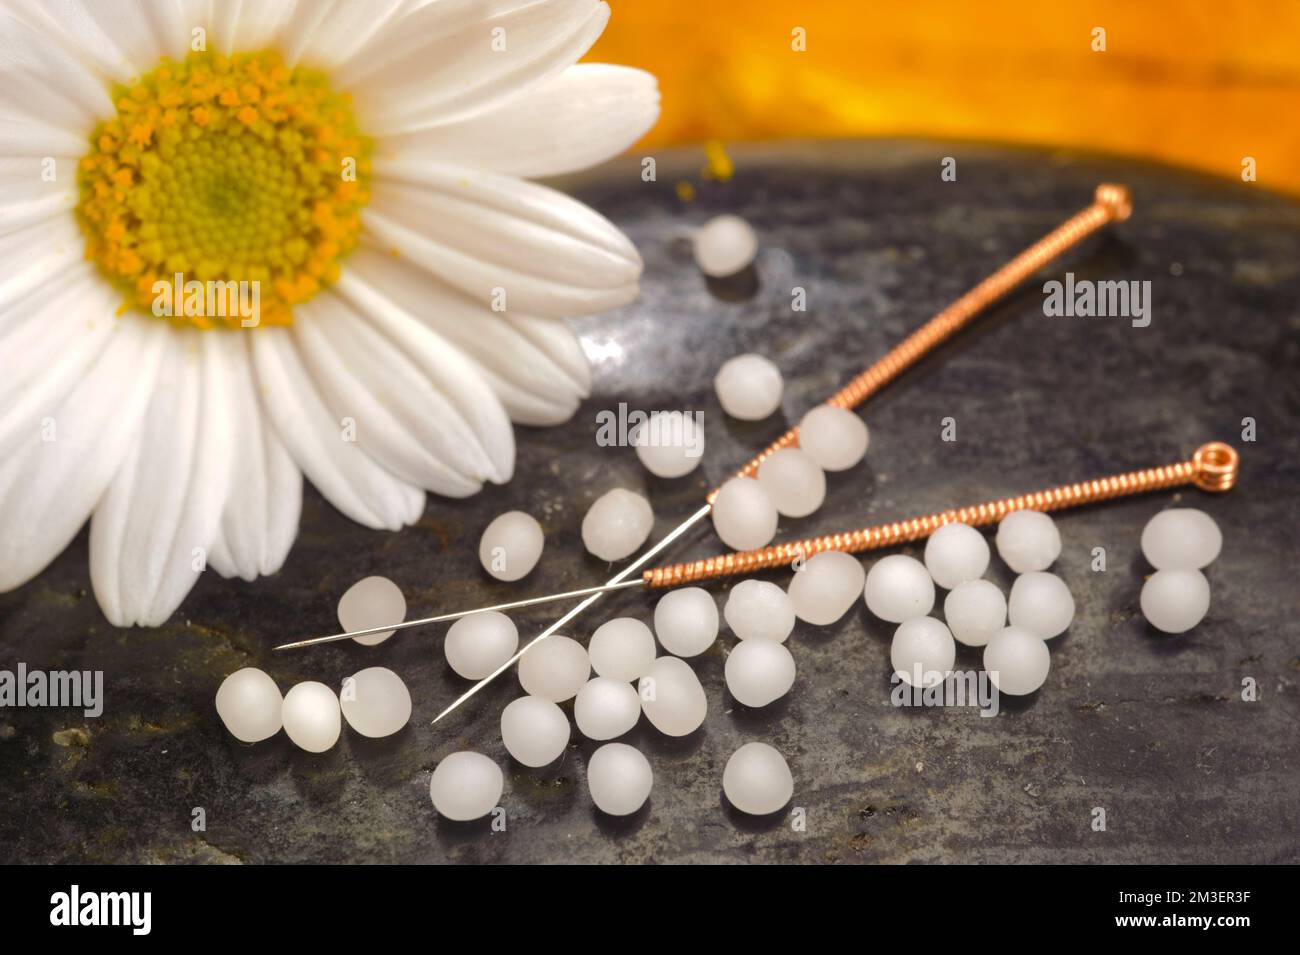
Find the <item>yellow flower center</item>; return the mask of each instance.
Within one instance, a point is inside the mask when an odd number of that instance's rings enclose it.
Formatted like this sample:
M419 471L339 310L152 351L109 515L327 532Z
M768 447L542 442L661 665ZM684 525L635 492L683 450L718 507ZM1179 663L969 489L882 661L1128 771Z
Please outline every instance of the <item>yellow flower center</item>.
M287 67L274 51L223 56L200 51L179 62L164 59L152 71L113 92L118 114L93 130L91 151L80 161L78 218L87 241L87 255L124 291L124 305L202 328L292 323L292 308L338 278L341 258L355 246L360 228L360 211L368 199L371 142L359 133L348 96L335 92L322 72Z

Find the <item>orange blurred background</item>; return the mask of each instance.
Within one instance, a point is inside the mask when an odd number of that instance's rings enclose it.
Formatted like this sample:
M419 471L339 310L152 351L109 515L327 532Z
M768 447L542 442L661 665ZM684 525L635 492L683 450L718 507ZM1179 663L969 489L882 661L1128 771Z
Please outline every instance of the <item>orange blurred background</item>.
M823 0L610 0L613 13L608 28L587 59L639 66L658 75L662 93L663 115L646 140L649 145L807 137L924 136L1080 147L1157 159L1240 180L1245 156L1254 158L1260 185L1300 194L1300 1L1126 0L1003 2ZM1105 52L1094 50L1096 28L1104 29ZM801 28L806 49L797 51Z

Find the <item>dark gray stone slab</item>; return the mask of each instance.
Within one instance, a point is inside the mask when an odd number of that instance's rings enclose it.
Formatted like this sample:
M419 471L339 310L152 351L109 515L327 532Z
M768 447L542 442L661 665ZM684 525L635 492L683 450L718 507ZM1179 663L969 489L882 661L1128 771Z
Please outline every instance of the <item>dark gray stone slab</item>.
M421 524L394 535L358 528L308 490L299 540L280 575L250 585L207 574L172 622L156 630L117 631L105 624L89 591L85 533L33 583L0 598L0 667L103 669L108 703L100 720L68 710L0 710L0 860L15 861L375 862L380 861L940 861L1239 862L1299 860L1296 532L1300 209L1263 189L1115 159L955 144L872 142L739 149L732 183L703 183L693 204L677 200L673 181L698 174L698 153L661 154L658 183L641 183L633 160L565 184L629 232L647 261L641 299L619 312L580 323L596 359L596 394L564 428L519 431L519 477L468 502L431 500ZM826 507L808 520L782 522L783 540L1184 458L1206 439L1224 438L1242 449L1241 484L1228 496L1168 492L1062 515L1065 550L1056 568L1074 590L1079 612L1069 633L1052 643L1052 671L1045 689L988 720L972 709L897 710L889 702L888 628L858 606L833 628L799 627L790 642L800 671L791 696L762 712L732 702L721 681L728 635L695 662L711 708L701 732L673 742L641 726L630 736L650 757L657 777L650 806L626 821L603 818L590 807L583 768L593 746L575 742L557 766L539 773L511 764L499 741L498 716L519 688L505 678L445 725L428 721L466 685L446 671L437 630L394 639L376 650L349 645L273 657L273 642L334 629L337 595L367 573L391 576L419 615L596 583L609 574L582 550L578 525L589 502L614 485L646 490L661 534L697 507L704 493L815 402L1029 242L1083 206L1100 180L1128 182L1135 196L1135 217L1076 251L1044 276L1152 281L1153 323L1044 317L1040 282L1025 287L866 407L873 442L865 466L832 478ZM304 678L331 683L376 662L401 672L416 700L412 725L394 738L374 742L346 730L337 749L319 757L296 751L283 736L249 748L226 735L211 704L222 676L244 665L266 667L284 689ZM1144 521L1175 501L1209 510L1225 531L1208 620L1187 636L1163 637L1144 624L1136 603L1145 568L1137 544ZM629 450L597 448L595 414L622 401L637 409L702 408L710 446L702 469L677 483L649 478ZM438 820L428 799L428 775L441 757L465 746L483 750L507 767L507 831ZM751 820L724 806L719 779L729 753L748 739L768 740L789 756L808 831L793 832L788 817ZM755 289L709 289L691 261L688 228L720 210L745 215L763 240ZM748 349L769 354L786 372L785 416L750 426L725 419L710 391L720 361ZM519 586L488 581L474 558L478 534L493 514L519 506L537 515L548 533L545 563ZM579 636L613 615L650 616L651 600L624 592L587 615ZM703 527L674 556L704 556L720 549ZM939 182L939 158L958 157L959 182ZM808 312L790 311L791 287L807 288ZM520 615L521 630L535 632L555 615ZM1258 442L1240 443L1245 416L1258 420ZM956 418L958 441L940 441L941 419ZM1107 549L1107 572L1090 570L1092 548ZM1240 700L1244 678L1258 681L1259 702ZM1091 831L1092 808L1106 808L1108 831ZM207 832L191 831L191 808L206 809ZM962 649L958 665L977 668L979 653Z

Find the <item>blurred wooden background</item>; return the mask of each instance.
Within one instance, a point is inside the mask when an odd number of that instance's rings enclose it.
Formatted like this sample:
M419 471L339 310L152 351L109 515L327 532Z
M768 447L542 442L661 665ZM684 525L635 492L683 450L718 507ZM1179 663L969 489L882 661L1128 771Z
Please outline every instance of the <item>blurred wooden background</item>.
M1260 185L1300 194L1300 0L1147 0L1053 0L1046 2L915 0L885 3L872 0L612 0L611 24L587 59L637 65L658 75L663 95L663 117L647 139L649 145L803 137L924 136L1083 147L1162 160L1240 180L1244 157L1254 157ZM1094 51L1095 28L1105 29L1105 52ZM795 50L801 28L807 49Z

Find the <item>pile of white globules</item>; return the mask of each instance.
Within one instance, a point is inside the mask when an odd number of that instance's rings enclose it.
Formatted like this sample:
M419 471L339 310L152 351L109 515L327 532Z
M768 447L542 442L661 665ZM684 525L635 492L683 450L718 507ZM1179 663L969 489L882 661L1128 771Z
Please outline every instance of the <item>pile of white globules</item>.
M799 424L799 445L780 449L764 458L754 477L735 477L722 485L714 502L712 516L716 532L723 543L735 550L751 550L766 546L776 534L779 517L800 518L813 514L823 503L826 493L826 472L846 470L856 465L864 456L869 442L867 427L855 413L839 407L822 405L807 413ZM780 372L771 361L757 354L742 354L725 362L714 381L718 402L730 416L750 422L768 417L779 408L784 387Z
M1051 663L1046 641L1062 634L1074 619L1074 600L1064 581L1046 570L1060 554L1062 540L1050 516L1034 511L1014 511L1000 522L996 537L997 553L1017 575L1007 599L996 584L984 578L992 555L984 535L971 526L955 522L940 527L927 540L922 561L903 555L890 555L877 560L866 577L862 596L873 615L896 626L889 656L897 679L915 687L927 689L945 681L954 668L958 643L983 649L983 666L1000 693L1026 696L1044 683ZM946 590L943 622L931 615L936 602L936 587Z
M264 671L249 666L227 676L216 692L216 711L229 732L244 743L256 743L274 736L282 727L293 744L308 752L322 753L332 748L340 738L343 720L360 735L373 738L394 735L409 722L412 709L410 693L398 674L385 667L368 667L344 679L338 693L323 683L308 680L297 684L282 696L276 682ZM372 575L357 582L341 596L337 609L339 621L345 631L379 629L402 623L407 609L401 590L389 579ZM370 647L386 640L394 631L385 630L369 636L353 638L356 642Z
M1156 629L1171 634L1184 633L1199 624L1209 610L1210 590L1203 569L1216 559L1222 547L1222 534L1215 521L1202 511L1188 508L1171 508L1158 513L1146 524L1140 539L1141 551L1156 571L1145 581L1140 594L1142 616Z
M882 557L866 572L857 557L838 551L817 552L797 568L787 589L764 580L742 580L730 588L721 616L713 595L696 586L673 590L657 600L652 627L632 617L610 619L597 628L586 646L569 636L553 633L520 657L517 676L524 694L506 706L499 721L503 748L522 766L537 770L563 759L576 731L598 745L587 761L587 782L594 806L609 815L630 815L646 805L655 782L649 759L622 739L644 720L665 737L685 737L699 730L707 716L708 697L690 661L715 648L723 620L737 638L724 657L725 687L738 705L760 710L790 693L798 671L787 642L798 620L815 627L835 624L862 598L871 613L895 627L889 658L897 679L921 689L937 686L953 672L958 644L983 650L983 667L1000 693L1027 696L1043 686L1051 664L1048 642L1068 630L1076 611L1066 582L1048 570L1061 554L1061 536L1048 514L1025 510L1008 513L996 528L996 550L1016 576L1008 596L986 576L992 553L984 534L966 524L948 523L929 536L922 560L899 554ZM772 542L780 519L814 514L826 498L826 472L847 470L862 461L870 441L865 423L848 409L822 404L800 420L798 443L766 456L753 477L735 477L721 486L711 509L715 531L734 550L755 550ZM319 682L300 683L283 697L269 675L249 667L229 676L217 693L217 710L232 734L247 743L265 739L283 729L304 750L323 753L338 741L343 719L361 736L382 737L399 731L411 717L411 698L396 673L374 666L347 678L340 696ZM1197 510L1174 509L1155 516L1142 534L1142 550L1156 570L1141 590L1142 613L1158 629L1177 634L1199 623L1208 609L1209 587L1201 570L1218 555L1222 537L1212 519ZM741 812L765 816L783 809L793 797L794 778L782 753L766 743L751 740L732 752L719 781L729 804ZM460 822L492 814L503 794L505 775L492 758L463 750L445 757L431 774L430 797L440 815ZM640 549L653 529L654 512L644 495L615 487L593 501L583 519L580 533L587 551L604 562L622 561ZM451 670L467 680L481 680L507 664L520 648L515 624L500 612L484 611L463 617L448 630L443 648ZM697 416L657 411L630 437L640 461L656 478L680 478L698 467L705 440ZM720 405L734 419L759 422L780 409L785 386L777 365L759 354L742 354L724 363L713 382ZM479 556L486 573L502 581L519 581L537 566L545 544L542 525L528 513L511 510L492 521L481 535ZM345 629L377 629L358 643L385 641L407 610L400 589L382 577L369 577L350 588L339 604L339 618ZM752 231L725 216L700 231L696 255L709 275L727 275L745 267L753 259ZM933 615L939 588L944 592L942 621Z
M654 607L653 629L635 618L610 619L594 632L587 648L567 635L551 635L519 659L519 681L526 695L507 705L500 724L504 747L517 762L534 769L561 759L573 734L564 706L572 699L573 721L581 735L602 744L587 763L592 800L604 813L630 814L647 801L654 779L648 759L631 745L613 741L633 730L643 716L656 731L672 737L687 736L701 727L709 707L702 684L688 661L714 648L721 627L717 605L708 591L688 587L665 594ZM796 678L795 659L785 644L798 619L822 625L840 619L862 592L864 573L857 560L840 552L814 556L787 591L769 581L745 580L731 588L722 616L737 638L725 661L725 684L736 703L753 708L766 707L789 693ZM754 478L736 478L723 485L712 507L715 528L725 545L740 550L763 547L773 539L780 517L800 518L815 512L826 496L826 472L847 470L861 461L868 447L868 431L859 417L843 408L821 405L802 419L800 444L767 456ZM783 756L766 743L750 742L737 749L725 767L722 784L729 803L742 812L765 814L779 810L792 798L793 778ZM581 533L588 552L612 562L630 556L646 541L654 513L643 496L617 488L595 501L584 519ZM655 412L631 437L641 463L657 478L678 479L697 468L704 444L697 418L677 412ZM714 380L719 403L730 416L747 421L763 420L779 410L784 389L780 370L764 356L745 353L725 363ZM744 237L725 221L700 236L711 274L724 274L747 263L742 242L725 249L724 244ZM501 635L478 667L455 667L466 677L510 657L517 643ZM479 626L470 616L456 626ZM491 809L485 797L479 804L485 814Z
M1061 554L1061 536L1050 515L1023 509L1009 514L997 526L996 547L1005 564L1017 574L1008 596L984 576L991 554L982 533L964 524L947 524L931 535L924 550L924 564L908 556L892 555L878 560L865 579L864 598L869 609L881 619L898 625L891 648L891 662L900 680L926 688L944 680L954 665L957 643L984 648L983 666L1000 693L1025 696L1043 686L1050 668L1049 641L1067 631L1075 616L1075 601L1065 581L1047 570ZM1141 595L1142 613L1156 629L1181 634L1201 621L1209 609L1209 586L1201 570L1217 557L1223 541L1218 527L1208 515L1193 509L1169 509L1152 518L1142 534L1141 549L1156 571L1145 583ZM949 591L944 601L945 623L930 616L937 586Z
M606 621L593 634L587 648L567 635L552 635L521 656L518 679L524 694L506 706L499 721L503 745L513 759L529 769L540 769L561 760L572 741L574 726L580 735L600 744L587 762L587 779L592 802L607 815L629 815L644 807L653 787L653 770L644 753L621 740L642 720L667 737L684 737L699 730L709 706L703 686L688 660L715 647L722 624L713 595L697 587L665 593L654 608L653 630L642 621L625 617ZM722 616L739 640L725 661L726 685L738 703L757 708L774 702L791 690L795 677L794 659L784 644L795 626L794 604L784 590L768 581L748 580L733 586ZM729 760L720 782L729 802L741 812L767 814L784 808L793 793L793 778L782 754L766 744L751 742L740 747ZM439 812L453 820L476 819L493 811L502 791L501 771L490 772L491 760L481 754L460 752L438 764L430 794ZM457 623L484 630L479 650L490 643L496 658L514 650L515 634L485 614L475 614ZM490 661L478 662L469 672L479 673Z
M689 660L714 647L721 625L715 599L701 588L685 588L663 595L654 609L653 629L635 618L609 619L594 632L586 648L570 636L553 634L522 655L518 678L525 695L507 705L501 719L501 737L509 755L528 768L542 768L561 759L573 736L566 705L570 704L578 733L601 744L587 764L592 801L605 813L627 815L643 807L654 785L650 761L632 746L617 741L644 719L666 736L683 737L700 729L708 710L705 692ZM840 552L815 555L787 590L767 581L745 580L733 586L722 615L739 640L725 659L726 686L738 704L760 709L789 693L797 676L794 657L785 645L797 618L821 625L840 619L862 592L864 573L857 560ZM735 478L722 486L712 508L715 529L726 546L741 550L763 547L773 539L780 517L801 518L820 508L826 493L826 472L847 470L861 461L868 447L868 429L858 416L843 408L820 405L801 420L800 445L768 455L753 478ZM629 557L643 545L653 527L654 513L645 497L618 487L595 500L582 521L583 544L596 558L612 562ZM751 742L736 751L726 765L722 786L730 803L742 812L765 814L781 809L791 798L794 781L783 756L767 744ZM658 479L681 478L698 467L705 440L697 418L681 412L654 412L630 437L639 460ZM764 356L744 353L723 364L714 381L719 403L730 416L747 421L765 420L780 408L784 387L780 370ZM517 633L501 616L483 612L460 620L448 633L447 660L459 675L477 680L509 660L518 647ZM510 581L531 571L542 548L540 525L515 511L497 519L485 533L479 554L489 574ZM744 268L753 257L752 234L738 222L723 218L700 231L696 253L708 274L725 275ZM500 790L494 775L457 753L457 764L437 771L433 796L436 806L462 775L461 790L474 790L479 816L489 813ZM466 803L448 804L456 818L466 818Z
M409 692L397 673L382 667L366 668L345 679L339 693L320 682L308 681L296 684L283 697L273 679L262 670L250 667L236 671L224 679L216 694L216 709L228 732L245 743L256 743L274 736L282 728L295 745L308 752L322 753L332 748L340 738L343 719L360 735L373 738L389 736L401 730L409 721L412 707Z
M1063 580L1048 571L1061 552L1061 535L1048 514L1019 510L1004 517L996 533L996 550L1016 576L1008 597L985 576L992 554L984 535L965 524L946 524L928 538L922 560L898 554L881 557L866 574L856 557L835 550L816 554L795 573L787 590L764 580L741 580L730 589L720 618L714 598L700 587L666 593L654 606L653 629L633 617L609 620L594 631L588 647L565 635L552 635L520 659L519 680L525 693L501 713L501 737L508 754L528 769L545 767L562 758L573 737L567 703L579 734L600 744L587 762L591 800L604 813L627 816L645 805L653 787L653 769L645 755L620 739L634 729L642 718L665 736L682 737L699 730L708 712L706 693L688 661L715 646L723 619L738 639L725 659L725 685L736 703L759 710L788 695L796 679L796 662L786 643L798 620L817 626L834 624L862 597L871 613L896 626L889 658L898 679L920 688L932 687L952 673L958 644L983 648L983 665L1000 693L1026 696L1042 686L1051 667L1047 641L1066 631L1074 618L1074 600ZM282 697L270 675L250 667L229 675L217 692L216 709L231 735L250 744L284 731L295 745L312 753L326 752L338 741L344 721L363 737L383 737L398 732L411 718L411 697L399 676L384 667L367 667L345 680L339 694L320 682L300 682ZM1202 569L1218 557L1223 537L1214 521L1199 510L1171 509L1154 516L1142 533L1142 552L1156 569L1142 589L1142 612L1155 628L1172 633L1185 632L1205 617L1210 596ZM504 773L489 757L466 750L441 760L430 781L430 796L439 814L456 821L479 819L495 810L504 790ZM733 752L720 780L728 802L741 813L770 814L789 804L794 780L784 757L768 744L751 740ZM518 631L508 616L488 610L461 618L449 630L443 647L451 669L466 679L481 680L510 659L518 649ZM339 603L339 620L348 629L384 628L402 622L406 609L399 589L383 577L369 577L350 588ZM529 570L541 551L540 531L510 513L509 529L495 538L516 572L520 546ZM639 505L629 501L596 520L619 523L625 513L635 525L630 537L642 537L647 523ZM943 622L933 616L937 587L946 591ZM583 527L605 542L625 531ZM358 641L372 644L387 638L388 630Z

